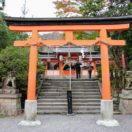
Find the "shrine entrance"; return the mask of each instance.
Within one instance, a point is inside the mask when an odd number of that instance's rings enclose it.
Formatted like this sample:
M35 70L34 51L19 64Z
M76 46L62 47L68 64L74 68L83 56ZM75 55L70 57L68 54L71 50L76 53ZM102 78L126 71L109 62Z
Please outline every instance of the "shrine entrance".
M71 76L74 80L76 77L76 68L75 66L78 60L81 64L81 72L80 70L81 75L81 79L87 79L89 78L88 73L88 68L87 68L90 63L91 65L93 70L92 71L92 78L95 78L97 75L96 64L97 66L96 61L100 61L100 56L97 51L94 51L90 56L89 50L91 46L85 48L84 52L82 52L82 49L84 49L84 47L74 47L76 46L72 47L71 46L70 51L68 47L63 48L58 47L57 50L58 50L57 54L56 51L55 47L54 50L50 55L42 50L43 51L40 51L40 58L42 62L45 66L45 70L44 75L45 73L45 78L52 79L66 79L70 78L70 67L68 63L67 64L68 60L70 54L70 60L72 61L71 70ZM84 53L84 57L83 55Z
M62 46L65 44L74 44L77 46L89 46L93 45L100 46L101 57L102 79L102 90L101 111L102 119L97 121L97 124L107 125L110 123L114 126L118 125L117 121L113 119L113 103L111 95L110 81L109 64L109 59L108 50L109 46L124 46L126 41L122 40L113 40L109 38L107 33L111 31L127 30L129 27L129 17L127 20L125 17L100 18L50 18L46 19L30 18L12 18L10 17L5 19L10 29L11 30L17 32L30 32L32 33L32 37L25 41L16 41L14 42L14 46L19 47L29 47L30 49L29 67L28 84L28 88L27 99L25 103L25 122L30 124L32 120L36 124L40 124L40 122L38 123L36 119L37 111L36 90L36 81L37 63L38 47L42 46L46 46L53 47ZM65 34L65 39L63 40L42 40L42 39L38 37L38 33L42 31L44 32L55 31L63 31ZM74 32L76 32L77 31L95 31L99 33L99 37L94 40L78 40L74 39ZM60 75L62 75L62 73L63 69L61 67L60 71Z

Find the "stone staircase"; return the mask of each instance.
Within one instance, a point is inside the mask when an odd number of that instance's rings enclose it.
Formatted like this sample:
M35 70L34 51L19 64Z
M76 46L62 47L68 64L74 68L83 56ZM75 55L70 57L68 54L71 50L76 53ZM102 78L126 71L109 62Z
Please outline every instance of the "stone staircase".
M66 114L67 112L67 90L69 90L69 80L65 79L57 80L53 80L45 80L39 94L38 99L38 114L46 114L44 113L53 114ZM80 113L84 114L88 113L89 114L96 113L100 113L100 103L101 95L98 84L97 80L90 80L86 79L80 80L74 80L76 79L72 80L72 92L73 108L73 112L76 113Z

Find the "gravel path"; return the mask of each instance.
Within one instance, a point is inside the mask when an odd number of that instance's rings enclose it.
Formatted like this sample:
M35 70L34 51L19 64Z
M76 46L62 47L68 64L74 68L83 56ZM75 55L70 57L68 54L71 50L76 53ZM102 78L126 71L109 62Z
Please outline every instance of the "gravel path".
M108 127L100 126L96 125L96 120L100 118L100 115L76 115L72 116L60 115L39 115L38 118L42 123L42 125L41 126L31 127L20 126L16 125L23 119L23 116L14 117L6 118L0 118L0 132L132 132L132 115L117 115L113 116L119 121L120 125L121 126L115 127Z

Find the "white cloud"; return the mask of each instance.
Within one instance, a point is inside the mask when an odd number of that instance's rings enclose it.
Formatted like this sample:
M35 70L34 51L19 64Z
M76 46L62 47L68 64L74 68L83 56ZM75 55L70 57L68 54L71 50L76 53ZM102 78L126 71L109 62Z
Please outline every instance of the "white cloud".
M55 10L53 2L55 0L27 0L27 6L26 6L28 10L28 15L27 13L26 17L55 17ZM11 16L18 17L22 16L22 8L25 0L6 0L6 6L4 11L7 15Z

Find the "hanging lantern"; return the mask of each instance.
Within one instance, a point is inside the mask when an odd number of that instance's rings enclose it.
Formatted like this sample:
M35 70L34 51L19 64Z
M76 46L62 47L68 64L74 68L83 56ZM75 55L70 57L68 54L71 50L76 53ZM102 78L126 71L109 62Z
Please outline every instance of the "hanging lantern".
M82 56L80 54L79 58L79 61L82 61Z
M86 57L85 56L84 52L84 48L81 48L82 58Z
M90 56L89 61L93 61L92 56L91 58Z
M47 58L47 62L50 62L52 60L49 58Z
M56 54L56 58L57 58L58 50L57 46L55 49Z
M61 61L63 61L63 56L61 54L59 57L60 62Z

